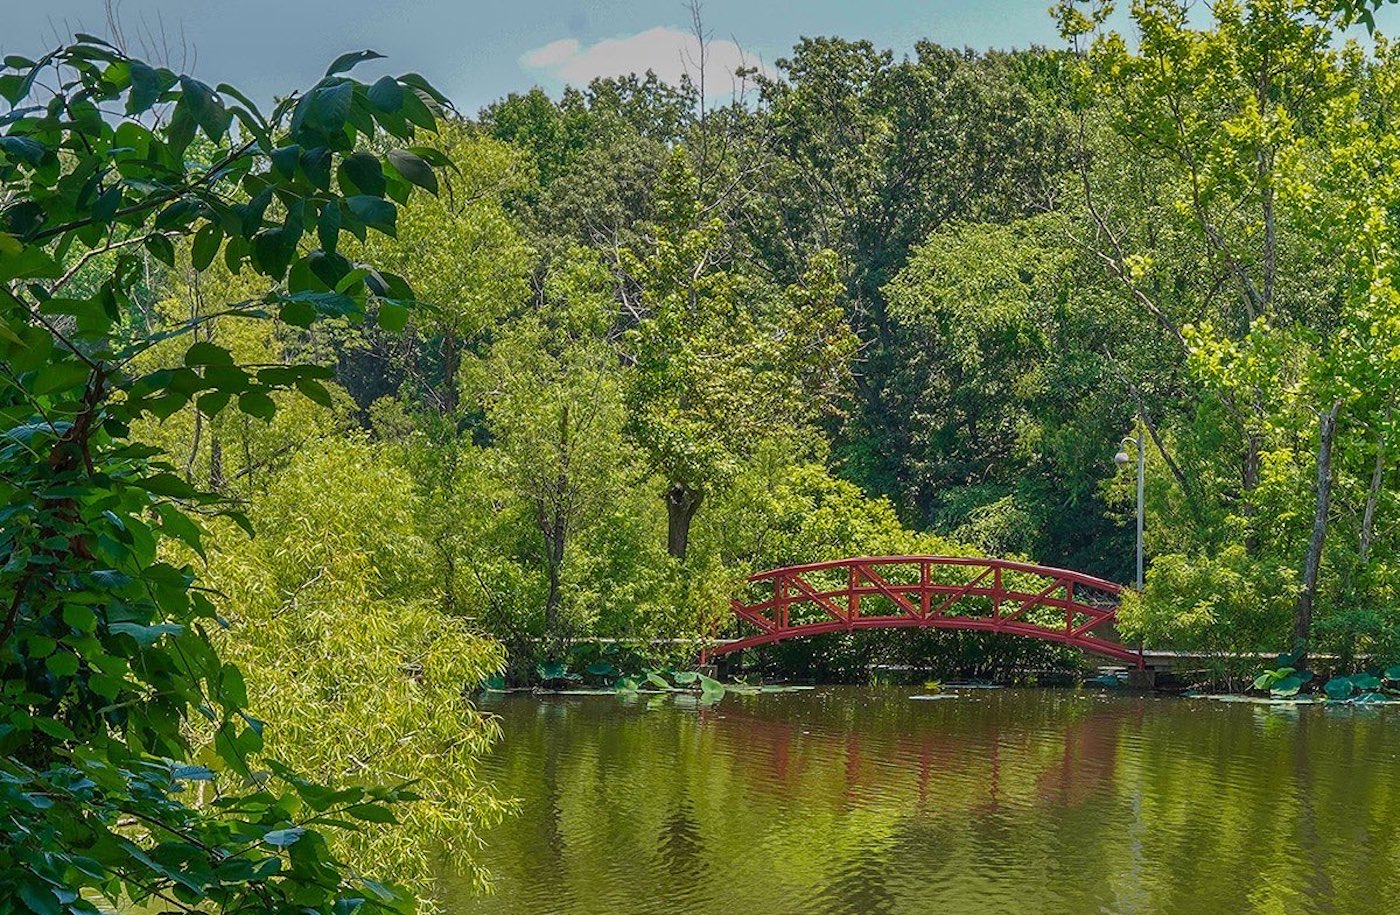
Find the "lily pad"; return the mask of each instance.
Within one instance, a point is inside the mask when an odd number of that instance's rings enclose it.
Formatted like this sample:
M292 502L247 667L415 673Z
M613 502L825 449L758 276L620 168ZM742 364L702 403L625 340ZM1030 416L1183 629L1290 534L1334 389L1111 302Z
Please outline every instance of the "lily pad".
M1360 673L1351 675L1350 680L1358 691L1371 692L1377 690L1381 687L1381 679L1375 675L1370 673Z
M1355 689L1350 677L1344 676L1334 676L1327 681L1323 688L1326 695L1332 700L1343 700L1349 697Z
M701 693L702 701L717 701L724 696L726 689L724 685L719 681L699 673L698 677L701 687Z
M549 681L565 679L575 681L582 679L580 675L570 673L564 663L559 661L550 661L537 665L536 671L537 675L542 681Z
M1293 672L1275 682L1270 689L1271 696L1284 698L1295 696L1310 677L1305 677L1297 672Z

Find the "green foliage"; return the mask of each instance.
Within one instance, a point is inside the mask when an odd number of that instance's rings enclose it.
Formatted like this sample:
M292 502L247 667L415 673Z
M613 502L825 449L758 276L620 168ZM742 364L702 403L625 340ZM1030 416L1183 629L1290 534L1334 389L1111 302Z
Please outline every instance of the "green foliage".
M1172 616L1182 643L1249 651L1292 641L1353 656L1360 650L1393 653L1390 571L1376 518L1393 511L1393 307L1394 252L1378 239L1393 237L1395 139L1376 119L1394 97L1395 51L1384 39L1369 56L1336 40L1351 14L1294 0L1264 0L1215 8L1208 23L1187 15L1183 5L1168 0L1135 5L1131 14L1142 41L1130 42L1109 28L1098 4L1087 16L1065 3L1058 9L1065 36L1082 55L1072 72L1075 116L1092 159L1081 176L1084 234L1109 283L1128 305L1133 336L1111 343L1141 420L1154 429L1155 478L1148 488L1148 545L1158 553L1152 573L1188 587L1188 597L1171 606L1170 588L1148 589L1139 632L1165 638ZM1266 585L1271 578L1291 583L1287 596ZM1185 563L1199 565L1189 584L1183 581ZM1293 602L1291 622L1280 613L1286 598ZM1226 590L1241 586L1253 595L1248 600Z
M466 699L467 692L503 666L501 646L472 632L464 620L443 613L438 582L420 562L429 547L420 528L417 489L392 449L356 440L331 440L302 447L252 495L250 518L260 535L252 540L227 523L210 530L207 584L221 592L230 629L215 640L221 655L246 671L248 697L254 706L282 710L264 748L270 757L317 772L343 773L361 783L391 785L410 780L419 799L395 809L395 822L370 825L333 838L332 846L358 868L390 871L420 895L429 898L442 860L450 861L454 871L484 884L486 876L473 862L482 829L496 822L508 806L480 782L475 763L499 734L494 722L480 714Z
M1286 666L1271 670L1266 670L1257 676L1251 685L1254 690L1267 690L1273 698L1285 698L1297 695L1301 688L1313 679L1313 674L1309 671L1300 671L1295 668Z
M698 176L684 154L676 153L669 158L657 189L660 215L650 228L652 247L624 263L629 277L638 285L645 314L623 342L635 365L627 391L627 432L667 484L665 497L670 519L668 548L679 560L686 557L690 524L704 497L727 484L757 443L770 439L794 441L842 389L847 362L856 345L835 302L838 262L831 251L815 253L797 282L777 289L749 272L725 267L721 253L726 229L722 221L706 217Z
M1079 568L1097 568L1102 559L1091 552L1102 538L1114 536L1110 517L1078 515L1067 521L1064 507L1090 501L1114 468L1103 452L1121 430L1122 406L1111 371L1097 351L1115 337L1122 310L1098 289L1081 253L1066 241L1068 220L1057 214L1002 224L956 224L937 231L912 253L909 263L883 290L903 341L895 382L904 408L919 419L903 446L918 469L912 497L937 528L998 555L1016 551Z
M1350 678L1346 676L1334 676L1328 680L1324 686L1324 691L1328 698L1335 700L1341 700L1351 697L1355 687Z
M440 195L417 195L400 209L396 238L370 237L364 249L375 261L405 277L426 307L413 312L416 333L408 351L396 355L411 386L429 378L437 381L415 395L448 420L457 421L463 385L462 363L489 330L495 326L513 305L525 299L533 254L521 231L505 210L503 200L524 182L520 153L502 144L475 135L465 125L451 121L441 124L431 162L443 165L445 187ZM389 311L399 326L386 325L386 313L382 305L378 322L395 336L409 316L406 311ZM432 170L421 159L413 164L414 173ZM383 384L382 377L364 379L363 385Z
M1141 639L1149 645L1167 645L1221 655L1252 652L1276 643L1287 629L1293 592L1289 584L1292 573L1287 568L1270 570L1260 566L1242 546L1232 545L1213 557L1172 554L1156 556L1143 595L1126 594L1118 619L1127 639Z
M915 249L957 222L997 224L1043 210L1035 201L1064 168L1065 131L1054 105L1056 54L1045 52L972 54L922 41L903 59L863 41L809 37L776 63L778 78L760 80L761 95L770 113L760 129L771 141L754 145L779 151L744 219L765 268L781 278L797 276L813 252L830 247L840 256L843 312L862 341L857 408L839 428L836 452L850 477L870 491L893 499L906 519L922 524L933 515L947 487L968 483L956 456L939 453L959 448L941 435L942 415L927 416L928 408L943 401L942 365L921 357L931 333L896 316L888 285L913 258ZM964 260L966 272L977 272L983 260Z
M764 444L749 467L738 477L699 534L703 549L716 551L726 565L747 573L825 558L865 555L937 554L960 555L969 552L966 547L936 536L917 534L902 525L889 501L867 497L856 485L835 477L820 463L794 460L780 443Z
M695 86L634 77L503 98L469 124L417 75L361 83L350 74L374 52L343 54L316 85L263 115L238 92L145 64L86 36L36 61L8 57L0 82L0 471L1 789L22 839L0 856L0 892L34 911L126 904L311 911L404 905L405 895L353 875L382 868L427 895L438 850L469 871L478 828L503 812L472 766L495 732L461 694L480 682L581 682L711 703L723 689L685 668L754 570L858 554L991 552L1127 578L1136 486L1110 459L1124 431L1141 430L1147 445L1147 589L1123 599L1126 638L1233 659L1288 642L1341 655L1341 671L1400 661L1396 457L1400 338L1396 237L1400 50L1379 35L1367 51L1336 39L1373 6L1268 0L1214 6L1207 21L1173 0L1149 0L1129 10L1137 39L1112 32L1108 5L1060 4L1055 13L1070 50L971 54L921 42L906 60L857 40L806 39L757 82L757 102L710 107ZM846 678L882 663L984 677L1077 662L1061 648L970 633L862 634L773 650L768 662ZM1257 682L1280 697L1309 688L1301 655ZM1378 675L1346 675L1322 688L1348 700L1385 691ZM304 768L356 787L320 788L295 773Z
M395 231L396 203L408 199L412 184L395 170L368 177L380 160L356 144L409 144L444 100L418 76L385 77L378 92L342 73L371 52L344 56L312 90L289 96L265 117L232 86L211 86L128 57L100 40L84 36L36 61L7 57L0 92L11 107L0 123L0 345L3 349L0 571L0 667L3 671L0 777L12 840L0 855L0 897L42 914L136 903L181 910L341 912L363 907L407 911L412 898L340 865L328 839L348 820L391 822L390 804L414 798L395 783L323 789L262 751L280 725L253 717L244 676L219 656L210 633L224 622L186 557L207 552L197 513L249 523L129 436L134 422L170 416L193 401L210 418L232 410L263 421L274 417L282 391L323 399L321 366L240 363L227 348L202 336L208 313L155 330L143 324L148 276L175 267L177 245L193 239L193 255L206 270L220 254L229 271L257 273L256 293L219 306L222 315L305 326L323 316L358 318L372 301L407 307L414 298L405 281L338 254L340 235ZM210 751L193 765L186 722L206 733ZM182 357L158 368L140 358L159 343Z
M1386 695L1381 695L1382 689L1391 696L1395 694L1400 677L1400 668L1387 668L1381 676L1370 672L1361 672L1348 675L1334 675L1325 683L1323 690L1328 699L1340 701L1350 699L1355 702L1362 703L1387 699Z

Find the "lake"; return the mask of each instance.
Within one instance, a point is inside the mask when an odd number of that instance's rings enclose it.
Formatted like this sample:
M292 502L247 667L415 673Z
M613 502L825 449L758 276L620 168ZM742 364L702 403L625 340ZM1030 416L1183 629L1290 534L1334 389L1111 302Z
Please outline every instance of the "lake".
M494 874L495 894L481 899L450 888L446 911L459 915L846 913L1353 913L1378 912L1400 900L1400 709L1268 706L1066 690L966 689L929 702L914 688L836 687L726 698L710 708L644 698L499 696L483 704L502 719L505 738L487 763L489 779L520 802L520 815L491 831L483 860Z

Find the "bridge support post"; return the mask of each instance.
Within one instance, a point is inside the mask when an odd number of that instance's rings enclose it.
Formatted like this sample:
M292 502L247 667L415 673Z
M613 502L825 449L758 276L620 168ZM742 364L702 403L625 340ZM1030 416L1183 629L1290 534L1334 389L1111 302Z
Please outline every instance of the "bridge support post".
M1136 690L1149 691L1156 688L1156 670L1145 668L1129 668L1128 673L1128 688Z

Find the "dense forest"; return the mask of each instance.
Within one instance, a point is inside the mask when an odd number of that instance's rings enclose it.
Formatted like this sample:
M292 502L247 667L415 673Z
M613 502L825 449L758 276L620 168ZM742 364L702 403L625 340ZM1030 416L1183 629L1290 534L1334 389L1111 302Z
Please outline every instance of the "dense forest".
M421 887L444 847L468 867L479 828L507 810L469 765L495 734L462 693L493 675L528 684L606 656L619 665L689 665L746 574L790 563L895 552L1020 557L1131 582L1136 479L1113 461L1126 435L1146 443L1146 585L1122 609L1126 638L1218 655L1288 650L1389 663L1400 660L1398 435L1400 51L1380 35L1344 41L1342 14L1296 0L1216 3L1206 24L1176 0L1141 0L1127 37L1108 29L1105 8L1057 5L1064 48L977 52L921 42L906 56L843 38L805 38L768 71L713 72L702 58L680 86L644 74L506 97L471 115L414 75L364 84L346 75L373 53L346 54L317 86L263 114L241 94L143 63L90 35L39 60L9 57L0 80L0 356L3 645L5 788L39 825L59 795L86 821L96 757L30 791L64 742L120 730L125 753L195 760L182 777L198 783L263 751L300 801L335 828L344 808L362 825L334 847ZM184 903L207 896L238 912L278 899L329 912L336 878L289 807L264 790L172 830L180 850L126 862ZM783 665L852 673L877 660L1001 672L1064 660L1059 649L932 635L790 646ZM97 859L28 865L0 850L0 880L20 880L33 912L56 912L36 884L99 886L127 839L86 837ZM171 878L210 848L241 847L254 834L299 865ZM108 819L170 822L170 775L125 772L132 801ZM380 784L342 798L285 768ZM226 818L252 816L266 834L229 828ZM267 742L249 708L276 715Z
M397 543L415 569L381 593L434 600L506 645L518 678L585 636L647 643L702 634L747 572L795 562L907 550L1019 556L1131 582L1133 478L1112 463L1121 437L1143 431L1147 445L1147 592L1128 609L1128 634L1158 645L1225 651L1282 650L1314 633L1325 652L1393 654L1398 648L1391 562L1396 531L1390 242L1393 49L1381 38L1369 54L1291 2L1221 8L1215 28L1201 32L1170 2L1137 10L1137 48L1063 9L1069 50L973 53L921 43L907 59L843 38L806 39L768 73L705 73L674 87L649 76L597 81L553 100L537 89L443 123L437 144L448 158L439 192L404 207L395 238L371 236L364 251L411 283L423 308L378 323L336 322L306 332L285 321L251 335L231 321L209 321L204 336L239 355L334 362L331 409L301 403L267 425L240 413L205 419L193 403L138 434L177 455L189 480L248 503L270 537L345 521L346 494L369 513L350 535L367 555ZM155 272L148 320L194 316L248 291L222 268L195 275L180 263ZM282 594L332 584L311 556L275 585ZM267 570L262 546L230 531L218 553ZM715 80L736 86L731 103L713 104Z

